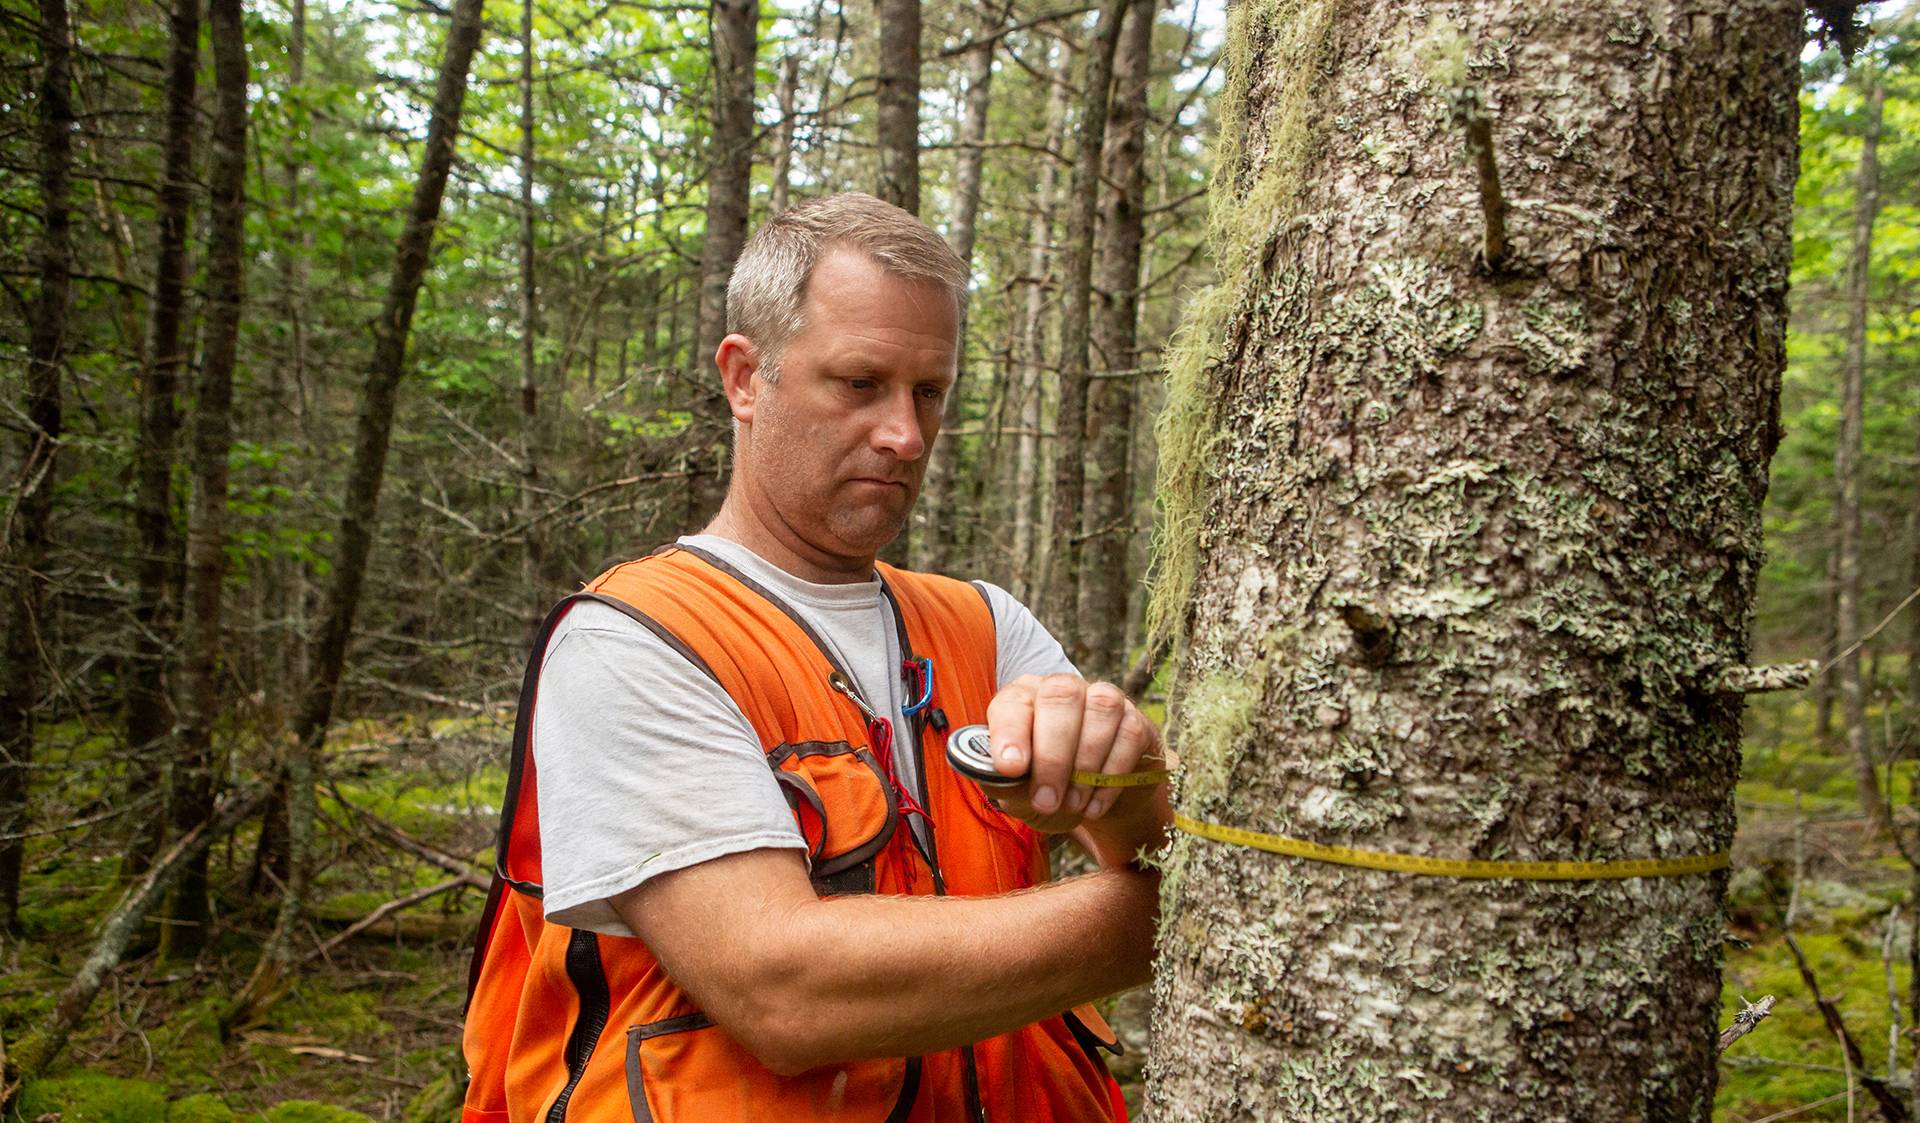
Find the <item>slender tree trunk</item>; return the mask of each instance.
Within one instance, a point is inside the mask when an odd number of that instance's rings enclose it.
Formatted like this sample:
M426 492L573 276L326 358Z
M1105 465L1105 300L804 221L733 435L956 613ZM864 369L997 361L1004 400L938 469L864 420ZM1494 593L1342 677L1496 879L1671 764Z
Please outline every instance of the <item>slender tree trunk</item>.
M182 836L208 821L215 807L216 785L213 727L220 714L223 593L226 568L229 456L232 444L232 393L244 288L244 247L248 77L241 0L209 0L209 37L214 55L215 111L210 137L210 232L207 268L207 321L201 370L195 384L192 467L193 489L187 536L187 590L183 625L182 712L170 803L174 830ZM182 871L161 943L168 958L192 958L204 947L208 920L207 853L201 849Z
M1866 338L1873 230L1879 204L1877 155L1885 88L1871 70L1864 72L1866 121L1855 185L1852 255L1847 275L1848 335L1842 369L1841 414L1834 461L1838 531L1836 642L1839 648L1838 683L1847 749L1855 764L1857 796L1873 830L1886 829L1890 818L1876 767L1866 717L1866 691L1862 683L1860 641L1863 631L1860 482L1863 433Z
M980 10L976 37L980 42L968 52L968 74L954 178L954 211L948 240L956 255L971 267L976 238L994 51L999 29L1006 17L1006 8L989 6ZM924 488L914 515L919 528L912 541L913 569L943 573L948 567L958 512L950 511L958 456L958 438L943 435L932 448ZM944 405L943 430L952 428L961 421L961 394L969 366L969 299L963 302L959 316L956 380Z
M769 215L777 215L789 207L790 173L795 131L795 112L800 55L790 51L781 58L776 95L779 117L774 138Z
M726 287L748 230L754 125L753 102L758 15L758 0L712 0L711 11L713 108L705 235L702 252L694 352L689 363L696 404L694 423L694 474L690 479L688 530L704 526L720 508L727 484L726 459L730 441L731 415L712 363L719 344L726 334Z
M1187 644L1176 711L1185 820L1414 857L1523 861L1681 858L1722 853L1733 840L1749 612L1762 557L1761 510L1779 431L1803 6L1795 0L1467 5L1449 22L1392 0L1247 0L1232 11L1212 207L1221 286L1190 303L1160 428L1165 537L1153 618L1183 621ZM1247 1120L1708 1120L1713 1104L1726 872L1563 882L1375 871L1181 834L1167 860L1148 1109L1157 1123ZM1512 43L1498 67L1469 63Z
M1910 727L1920 727L1920 612L1909 607L1907 621L1908 630L1906 647L1905 720ZM1908 512L1908 591L1920 590L1920 500ZM1920 410L1913 417L1916 475L1920 477ZM1916 1086L1915 1096L1920 1096L1920 1086ZM1916 900L1915 907L1920 909L1920 900ZM1916 1056L1920 1058L1920 1050L1916 1050Z
M420 173L395 250L395 260L382 310L373 324L373 337L328 592L311 662L313 671L294 730L291 754L305 757L306 775L312 775L332 717L371 554L399 384L407 369L406 352L412 319L430 256L434 234L453 161L472 59L483 33L482 0L455 0L448 28ZM290 853L288 885L282 896L278 922L252 978L222 1018L227 1025L246 1020L277 999L281 973L292 960L291 931L303 904L307 854ZM312 794L289 799L296 806Z
M307 316L308 268L313 252L313 233L304 181L306 154L294 151L284 165L289 213L298 226L295 251L289 255L284 276L289 334L291 392L288 398L289 415L303 456L312 459L316 450L308 406L310 357ZM307 616L311 573L307 562L297 557L284 558L280 591L280 626L276 629L280 683L273 688L276 724L290 725L299 687L307 681ZM306 0L292 0L288 38L288 86L295 99L303 96L306 46ZM303 118L311 119L302 103Z
M162 785L162 743L172 729L174 718L166 671L175 636L177 609L173 596L178 577L180 543L175 532L173 473L178 431L176 395L188 362L181 335L188 275L187 240L194 189L192 146L195 123L195 91L199 62L200 0L176 0L171 12L163 175L157 199L158 221L149 356L140 385L141 417L135 456L135 522L140 544L134 614L135 628L128 675L126 728L130 798L138 802L158 795ZM136 816L122 868L129 878L143 873L164 838L169 816L157 811Z
M21 468L4 525L6 587L8 591L5 670L0 672L0 936L17 932L19 896L33 748L34 712L39 702L41 664L45 659L46 568L57 455L62 429L61 377L65 361L71 266L70 196L73 113L70 64L71 35L66 0L40 0L39 173L44 218L38 266L39 289L32 304Z
M1077 530L1085 480L1093 246L1101 161L1108 119L1110 87L1121 18L1129 0L1103 0L1094 36L1087 55L1076 133L1076 150L1069 193L1060 362L1060 403L1057 414L1052 477L1053 523L1058 528L1048 557L1046 590L1046 621L1077 665L1087 658L1086 638L1078 612L1078 589L1084 542Z
M520 392L521 430L518 505L518 522L530 529L537 505L541 458L536 350L538 326L538 297L535 252L534 190L535 178L533 84L534 59L533 0L522 0L520 27L520 138L519 161L520 183ZM529 628L535 625L549 597L541 582L542 536L529 529L523 533L522 582L526 622Z
M878 43L878 65L875 118L878 165L875 193L879 198L918 216L920 207L918 128L919 122L921 0L876 0ZM899 566L909 566L915 549L915 522L927 517L923 514L906 522L897 537L881 549L881 559Z
M1839 652L1839 552L1837 544L1827 555L1824 582L1821 592L1823 610L1822 623L1824 634L1821 649L1829 658ZM1837 668L1829 667L1826 673L1819 675L1813 684L1815 705L1815 735L1823 740L1831 735L1833 707L1836 692L1834 684L1838 676ZM1839 504L1837 492L1835 498L1836 524Z
M1065 133L1071 75L1075 72L1072 44L1063 42L1049 95L1043 157L1030 220L1026 299L1020 335L1019 433L1016 444L1011 492L1015 503L1014 545L1016 594L1030 604L1038 597L1045 575L1040 563L1045 532L1035 516L1043 476L1040 432L1043 421L1043 388L1047 380L1046 315L1053 249L1053 220L1060 164L1053 154L1059 152Z
M919 143L921 0L876 0L878 39L878 74L875 113L878 153L878 175L875 195L917 216L920 209Z
M1113 102L1104 161L1092 335L1097 367L1105 371L1129 371L1138 366L1137 325L1145 192L1144 155L1151 40L1158 0L1129 0L1115 62ZM1118 683L1128 670L1126 642L1130 594L1137 580L1129 559L1133 535L1132 429L1137 380L1132 374L1096 380L1090 385L1087 410L1088 473L1080 523L1086 551L1079 584L1080 614L1087 651L1080 670L1090 677Z

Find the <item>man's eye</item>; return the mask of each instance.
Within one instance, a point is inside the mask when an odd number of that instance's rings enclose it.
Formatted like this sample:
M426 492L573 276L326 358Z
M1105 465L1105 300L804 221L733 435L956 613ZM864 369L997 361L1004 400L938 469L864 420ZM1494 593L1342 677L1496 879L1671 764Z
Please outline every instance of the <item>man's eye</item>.
M937 385L927 385L919 388L920 397L929 400L941 400L947 392L945 388Z
M849 388L859 391L871 390L876 384L875 380L866 378L855 378L846 380Z

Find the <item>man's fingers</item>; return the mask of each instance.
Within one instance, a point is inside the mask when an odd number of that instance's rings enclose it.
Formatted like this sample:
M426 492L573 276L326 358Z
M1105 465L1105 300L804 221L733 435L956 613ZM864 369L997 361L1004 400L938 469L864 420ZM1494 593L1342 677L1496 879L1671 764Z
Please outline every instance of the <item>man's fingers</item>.
M1062 807L1079 751L1087 685L1077 675L1057 674L1043 678L1035 691L1033 709L1032 774L1029 784L1030 799L1035 811L1049 816Z
M1012 777L1024 775L1028 771L1031 755L1035 694L1041 682L1038 676L1023 676L1004 686L988 704L987 721L994 768L1002 775Z
M1086 771L1117 771L1111 764L1111 752L1125 716L1130 708L1126 694L1111 684L1100 682L1087 685L1084 696L1084 713L1074 767ZM1076 784L1067 797L1065 811L1077 815L1087 808L1092 789Z
M1137 708L1128 703L1103 770L1115 774L1138 771L1156 742L1153 726ZM1123 789L1108 788L1096 793L1087 809L1086 818L1097 819L1104 815L1124 793Z

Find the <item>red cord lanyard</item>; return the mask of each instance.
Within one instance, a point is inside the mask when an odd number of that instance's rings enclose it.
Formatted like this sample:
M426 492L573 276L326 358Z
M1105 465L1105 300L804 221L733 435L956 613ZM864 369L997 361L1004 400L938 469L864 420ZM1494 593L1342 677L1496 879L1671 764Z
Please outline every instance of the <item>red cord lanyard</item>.
M930 815L905 787L901 781L896 767L893 743L893 726L891 720L876 713L859 696L845 677L835 670L827 677L830 687L849 698L864 717L872 751L897 795L902 813L920 815L931 829L932 823Z

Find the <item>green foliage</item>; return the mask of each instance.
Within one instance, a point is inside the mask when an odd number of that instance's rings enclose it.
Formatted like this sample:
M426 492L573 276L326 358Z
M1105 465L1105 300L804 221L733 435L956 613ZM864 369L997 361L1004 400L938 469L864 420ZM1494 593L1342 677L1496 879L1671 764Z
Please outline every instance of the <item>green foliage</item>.
M1869 71L1887 88L1879 150L1880 190L1868 283L1869 303L1862 475L1864 617L1870 627L1910 588L1908 576L1913 537L1914 458L1920 444L1912 419L1920 409L1920 379L1914 378L1916 347L1920 342L1920 194L1920 79L1906 62L1888 68L1878 47L1844 70L1824 56L1809 67L1810 81L1802 95L1800 172L1796 187L1791 326L1781 404L1784 439L1774 458L1765 520L1769 557L1758 592L1755 633L1763 649L1826 655L1826 568L1834 540L1833 467L1839 418L1838 391L1847 322L1845 284L1852 253L1853 213L1864 113L1860 74Z

